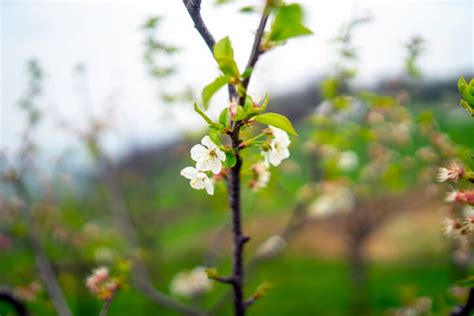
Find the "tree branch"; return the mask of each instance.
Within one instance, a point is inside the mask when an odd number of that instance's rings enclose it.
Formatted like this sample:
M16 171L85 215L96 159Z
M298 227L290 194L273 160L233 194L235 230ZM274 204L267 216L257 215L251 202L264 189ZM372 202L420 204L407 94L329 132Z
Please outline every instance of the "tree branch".
M215 44L215 40L213 36L208 29L203 20L201 14L201 0L182 0L190 16L194 23L194 26L204 40L212 54L213 52L213 48Z
M254 68L260 56L264 52L261 48L261 43L262 39L269 16L269 1L267 0L255 36L251 52L246 66L246 71ZM247 91L252 75L251 73L242 83L244 94L240 96L239 100L239 104L243 106L245 102Z
M233 250L232 273L231 279L234 292L234 311L236 316L244 316L247 305L244 300L244 289L243 285L244 279L243 254L243 248L246 242L250 241L250 237L244 236L242 231L241 206L241 196L240 177L242 162L238 149L241 142L240 137L240 131L241 125L234 122L231 134L232 147L236 154L236 164L232 167L227 181L228 187L228 197L232 215ZM200 12L200 8L201 0L183 0L196 28L212 53L215 42L212 36L203 21ZM254 39L253 45L247 65L247 69L254 67L261 53L261 42L269 14L269 1L267 1ZM229 99L231 100L237 96L235 86L229 85ZM242 83L245 92L252 76L248 76ZM238 99L240 106L244 104L246 97L246 92Z

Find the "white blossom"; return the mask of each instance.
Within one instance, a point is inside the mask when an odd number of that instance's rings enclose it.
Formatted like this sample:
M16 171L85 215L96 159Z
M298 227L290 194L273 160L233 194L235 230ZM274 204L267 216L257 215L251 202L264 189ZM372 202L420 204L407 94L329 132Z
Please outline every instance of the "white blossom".
M215 174L220 174L222 167L222 162L220 161L225 161L226 157L225 153L219 149L217 145L206 134L201 141L201 144L194 145L191 149L191 157L196 163L196 168L200 171L211 171Z
M461 178L463 178L465 174L465 170L462 166L455 162L453 162L448 169L443 167L438 168L437 180L440 182L444 182L450 180L448 181L456 182Z
M287 242L286 241L282 236L278 235L275 235L270 237L260 245L257 249L256 253L258 257L271 257L276 255L282 251L287 246Z
M171 293L178 296L189 297L195 297L203 294L209 291L212 287L212 281L208 278L205 267L197 267L190 271L183 271L176 274L172 280L170 285L170 289Z
M351 211L355 205L355 199L354 195L352 191L349 187L339 185L335 185L330 187L327 191L317 197L309 207L309 215L316 217L323 217L335 213L342 213Z
M190 183L191 187L198 190L205 189L206 191L209 195L213 195L214 191L214 186L212 182L206 174L193 167L187 167L181 170L181 175L190 180Z
M456 200L458 193L457 189L452 191L447 193L445 200L447 202L454 202Z
M254 165L253 164L252 171L254 172L255 178L253 182L251 184L252 190L257 191L262 188L265 188L270 180L271 174L266 163L261 162Z
M271 165L278 166L281 162L281 161L289 157L290 155L288 148L291 142L287 133L280 129L274 127L270 127L271 130L274 137L270 142L270 149L261 153L265 159L265 163L268 165L273 164Z
M351 171L355 169L358 166L359 160L358 154L353 151L349 150L340 153L338 161L339 168L343 171Z

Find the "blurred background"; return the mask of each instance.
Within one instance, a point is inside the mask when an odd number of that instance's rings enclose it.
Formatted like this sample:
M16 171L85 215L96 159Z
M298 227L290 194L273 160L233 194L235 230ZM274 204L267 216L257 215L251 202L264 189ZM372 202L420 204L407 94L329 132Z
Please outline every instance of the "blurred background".
M474 5L471 0L431 1L373 1L337 0L326 2L302 0L306 24L315 34L292 41L263 55L254 73L249 93L255 98L270 94L269 108L290 117L300 136L292 139L291 157L275 170L267 187L257 190L247 185L243 192L244 228L252 238L246 251L249 267L246 292L250 293L264 281L272 284L269 293L248 310L250 315L447 315L450 306L464 299L464 291L452 285L470 269L471 257L461 245L442 236L442 220L448 209L442 200L448 188L436 183L437 168L456 157L472 164L472 121L458 104L457 79L462 75L470 79L474 74ZM200 100L200 90L220 73L210 53L194 28L182 1L8 1L1 1L1 103L0 166L3 176L0 188L0 287L11 290L25 302L33 315L55 315L54 307L34 267L39 252L47 255L74 315L98 315L102 303L89 293L84 281L95 267L105 266L128 279L129 258L140 261L142 281L173 299L221 315L231 315L224 285L176 287L178 273L201 267L218 267L219 271L229 271L231 248L225 185L219 182L213 197L191 189L179 171L189 164L189 150L206 132L204 123L193 113L192 100ZM202 1L203 18L216 39L230 35L239 65L245 64L259 18L260 1L208 1ZM162 302L127 280L111 306L109 315L182 315ZM214 119L227 104L225 88L216 95L207 114ZM15 315L9 304L0 302L0 315Z

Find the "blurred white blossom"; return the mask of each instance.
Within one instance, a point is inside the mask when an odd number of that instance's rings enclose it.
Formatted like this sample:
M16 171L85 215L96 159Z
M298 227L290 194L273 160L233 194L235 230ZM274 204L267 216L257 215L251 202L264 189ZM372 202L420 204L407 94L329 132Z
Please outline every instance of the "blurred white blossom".
M309 215L313 217L323 217L332 214L339 213L343 213L351 211L355 205L355 197L352 191L349 187L341 185L335 184L331 184L325 188L321 194L311 203L308 209Z
M341 170L344 171L351 171L355 169L358 166L359 162L359 156L354 151L348 150L340 153L338 161L338 165Z
M276 255L286 248L287 244L286 240L281 236L279 235L274 235L270 237L260 245L257 249L256 253L258 257L271 257Z
M171 293L178 296L189 297L189 298L199 296L209 291L212 287L212 281L208 277L205 267L197 267L190 271L183 271L176 274L172 280L170 285L170 289Z
M256 191L267 186L270 179L271 175L270 171L268 169L268 165L264 163L260 162L260 163L255 164L252 166L252 170L254 174L254 179L250 184L253 190Z

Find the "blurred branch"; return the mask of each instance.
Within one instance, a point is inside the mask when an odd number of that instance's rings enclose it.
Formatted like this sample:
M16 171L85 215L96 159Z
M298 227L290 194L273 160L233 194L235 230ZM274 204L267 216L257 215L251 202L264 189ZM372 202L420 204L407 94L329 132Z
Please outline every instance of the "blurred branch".
M18 297L14 294L12 289L8 287L0 287L0 302L2 301L12 306L16 312L18 316L29 316L30 314L28 311L26 304Z
M108 208L111 215L122 235L127 237L126 240L130 249L139 249L139 242L134 224L129 211L120 186L120 182L118 176L118 170L110 160L102 153L98 159L99 159L103 166L105 173L104 182L107 193ZM132 261L132 279L134 286L155 303L159 304L189 316L201 316L206 314L195 308L182 303L155 289L151 282L150 272L143 261L140 257L141 254L129 254Z
M105 316L107 315L113 300L113 296L112 298L105 300L105 301L99 314L99 316Z
M32 201L24 182L21 174L13 180L13 182L18 195L24 202L21 208L23 215L27 221L28 228L27 233L28 242L32 250L34 257L37 271L47 292L50 297L59 316L72 316L72 313L70 309L57 279L51 263L45 251L40 243L40 237L33 222L33 218L31 212L31 207Z

